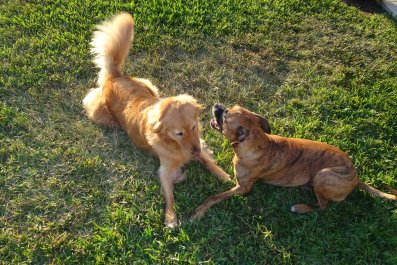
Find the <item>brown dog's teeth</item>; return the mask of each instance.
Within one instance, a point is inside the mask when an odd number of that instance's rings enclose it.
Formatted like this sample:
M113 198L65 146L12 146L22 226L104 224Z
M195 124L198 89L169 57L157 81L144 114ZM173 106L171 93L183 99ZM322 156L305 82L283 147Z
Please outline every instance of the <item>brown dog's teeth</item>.
M216 122L214 118L210 120L210 125L213 129L216 125Z
M210 121L210 126L214 129L219 131L220 129L219 124L217 122L215 118L212 118Z

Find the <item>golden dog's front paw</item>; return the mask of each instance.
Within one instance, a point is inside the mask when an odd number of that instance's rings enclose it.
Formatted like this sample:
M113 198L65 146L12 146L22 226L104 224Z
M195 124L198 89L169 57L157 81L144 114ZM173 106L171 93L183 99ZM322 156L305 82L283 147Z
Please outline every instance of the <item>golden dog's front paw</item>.
M167 213L165 220L165 225L167 228L171 228L171 229L175 228L179 226L178 221L176 215L168 214Z
M177 220L173 221L167 222L165 222L166 227L169 228L173 229L178 227L179 225Z

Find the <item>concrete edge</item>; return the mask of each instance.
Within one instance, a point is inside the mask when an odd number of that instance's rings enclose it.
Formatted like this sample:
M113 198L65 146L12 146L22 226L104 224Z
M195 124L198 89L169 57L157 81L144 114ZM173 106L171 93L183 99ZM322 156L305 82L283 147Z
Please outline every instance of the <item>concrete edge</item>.
M376 0L385 10L395 18L397 18L397 1L385 0Z

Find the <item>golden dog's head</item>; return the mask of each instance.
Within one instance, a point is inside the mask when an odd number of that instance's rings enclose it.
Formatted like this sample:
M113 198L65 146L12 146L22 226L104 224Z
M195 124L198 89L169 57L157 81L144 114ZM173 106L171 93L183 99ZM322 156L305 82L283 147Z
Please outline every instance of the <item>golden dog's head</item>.
M186 95L178 95L180 96L166 98L162 99L150 113L149 122L151 129L151 133L156 135L159 143L166 144L177 144L179 148L192 155L198 155L201 150L198 116L202 107L193 97Z
M251 112L246 109L239 106L235 106L229 109L221 104L216 104L213 108L213 114L214 118L210 122L211 127L223 133L230 142L242 142L252 134L256 132L257 130L261 130L268 134L272 133L271 132L270 126L267 120L263 117L255 113Z

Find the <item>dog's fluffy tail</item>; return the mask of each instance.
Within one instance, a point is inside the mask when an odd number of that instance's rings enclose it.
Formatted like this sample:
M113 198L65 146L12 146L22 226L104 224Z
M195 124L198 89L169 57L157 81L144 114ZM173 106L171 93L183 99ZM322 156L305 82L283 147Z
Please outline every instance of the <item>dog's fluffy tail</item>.
M83 101L83 105L88 117L97 123L112 126L117 126L117 123L112 116L102 98L103 88L106 81L109 78L121 76L121 68L129 52L133 34L134 24L132 16L127 13L120 13L110 20L103 23L97 27L97 31L95 31L91 44L91 51L94 55L94 62L100 70L98 78L98 83L99 87L91 90L85 97Z
M392 189L388 187L387 188L392 194L385 193L365 183L361 182L360 181L357 187L368 192L373 195L384 199L393 200L397 200L397 191Z
M109 21L107 21L98 26L97 29L94 33L91 43L91 52L95 55L94 60L95 65L101 69L98 77L98 83L99 87L103 87L105 80L109 78L121 76L121 68L129 52L133 37L134 23L132 16L127 13L120 13L114 17Z

